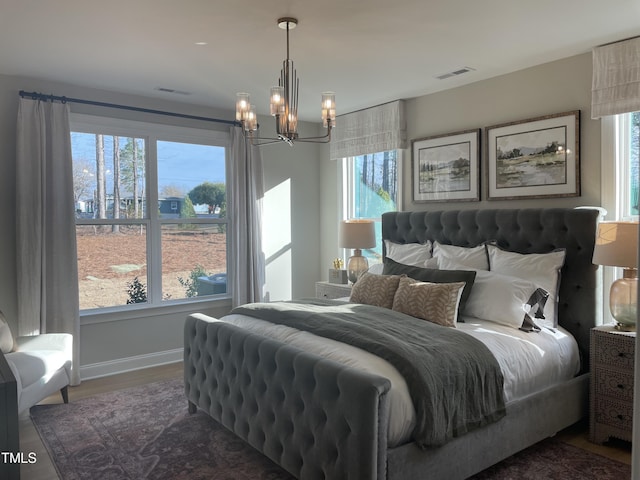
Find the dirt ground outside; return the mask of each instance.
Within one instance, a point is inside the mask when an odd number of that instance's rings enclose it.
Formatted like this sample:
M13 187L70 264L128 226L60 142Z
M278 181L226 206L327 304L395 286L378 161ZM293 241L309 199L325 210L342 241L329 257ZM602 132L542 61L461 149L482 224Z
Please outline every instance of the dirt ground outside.
M114 233L104 227L86 227L83 231L79 231L77 236L80 309L125 305L128 299L127 286L136 277L147 286L146 236L140 227L121 227L120 232ZM187 230L177 230L162 231L162 290L164 299L178 299L186 297L186 288L180 284L178 278L189 279L190 272L201 265L209 275L226 272L226 235L214 228L191 231Z

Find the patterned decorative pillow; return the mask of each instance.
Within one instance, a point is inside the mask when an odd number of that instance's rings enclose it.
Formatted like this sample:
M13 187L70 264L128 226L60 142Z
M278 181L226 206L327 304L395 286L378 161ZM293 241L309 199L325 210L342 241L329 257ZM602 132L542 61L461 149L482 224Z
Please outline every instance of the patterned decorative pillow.
M14 350L14 339L11 332L10 328L1 310L0 313L0 349L4 354L9 353Z
M444 326L455 327L460 299L465 282L447 283L434 283L420 282L408 277L401 277L393 302L393 310L394 310Z
M399 284L400 276L396 275L379 275L366 272L358 278L357 282L353 285L350 298L350 302L378 306L390 309L392 308L395 294Z

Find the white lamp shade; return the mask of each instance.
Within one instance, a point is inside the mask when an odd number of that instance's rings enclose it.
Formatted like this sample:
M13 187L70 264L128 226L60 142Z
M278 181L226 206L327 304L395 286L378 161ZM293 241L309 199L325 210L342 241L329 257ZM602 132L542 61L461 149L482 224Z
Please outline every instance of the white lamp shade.
M376 245L374 225L373 221L367 220L346 220L341 222L339 230L339 246L345 248L359 249L372 248Z
M638 222L627 222L616 221L612 222L601 222L598 226L594 251L592 260L594 264L632 268L638 268Z

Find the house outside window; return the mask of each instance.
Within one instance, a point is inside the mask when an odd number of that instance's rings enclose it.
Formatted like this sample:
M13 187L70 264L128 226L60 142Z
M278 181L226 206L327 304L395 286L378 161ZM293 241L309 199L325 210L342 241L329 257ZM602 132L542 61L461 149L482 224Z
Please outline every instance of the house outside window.
M227 297L227 217L226 166L228 134L74 114L71 129L80 305L81 312L89 314L115 312Z
M382 212L397 211L401 197L400 187L401 179L401 150L393 150L357 156L343 159L343 219L367 219L375 221L376 246L371 249L364 249L362 254L368 259L370 265L382 262L382 243L381 220Z

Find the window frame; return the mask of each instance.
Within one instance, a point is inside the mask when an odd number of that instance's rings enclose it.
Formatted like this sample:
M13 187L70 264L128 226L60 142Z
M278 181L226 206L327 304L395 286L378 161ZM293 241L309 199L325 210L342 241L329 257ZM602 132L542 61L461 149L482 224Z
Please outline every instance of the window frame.
M232 219L228 216L224 218L191 218L185 219L161 218L157 208L149 208L153 205L159 205L157 164L152 166L152 162L157 162L157 141L196 144L223 147L225 151L225 183L227 194L227 210L230 211L229 202L232 197L230 193L230 136L228 132L190 127L178 126L76 113L70 113L70 132L76 132L145 139L145 170L146 180L145 193L147 208L147 217L136 219L75 219L75 225L100 225L127 224L144 225L147 231L146 240L147 254L147 287L148 299L147 303L114 306L80 310L81 325L114 321L176 313L192 312L197 303L199 310L223 303L231 304L231 292L212 296L162 300L162 272L161 231L163 225L187 223L192 224L227 224L226 233L227 253L229 250ZM227 255L226 262L227 275L232 278L234 273L230 271L231 263Z
M632 215L629 209L630 203L630 184L628 180L630 171L630 121L631 113L601 117L601 206L607 210L607 220L638 220L638 215Z
M630 215L629 203L630 146L630 113L626 114L612 115L601 117L601 205L606 211L600 219L609 221L622 220L638 220L638 216ZM616 279L621 277L622 268L614 267L602 267L603 271L602 276L603 281L602 296L603 324L614 322L610 312L609 303L610 286Z

